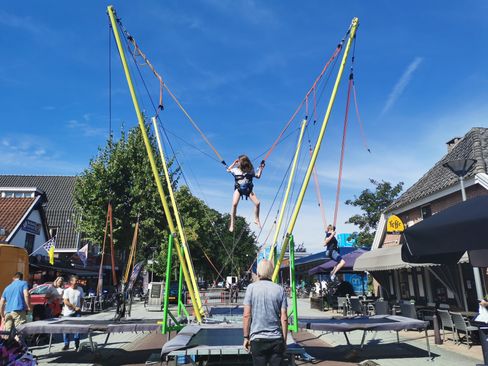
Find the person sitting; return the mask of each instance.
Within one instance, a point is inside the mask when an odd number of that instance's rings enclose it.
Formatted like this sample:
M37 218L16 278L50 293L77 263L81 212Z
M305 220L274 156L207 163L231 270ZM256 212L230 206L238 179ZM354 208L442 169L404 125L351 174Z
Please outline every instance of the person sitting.
M255 222L260 228L261 226L259 216L260 206L260 202L253 190L253 178L260 179L265 164L263 159L257 172L254 171L254 168L248 156L244 155L240 155L227 169L234 177L235 181L230 222L229 231L233 232L234 228L234 222L237 210L238 203L240 198L246 197L247 200L248 196L255 205Z
M337 263L333 269L330 276L331 281L335 281L336 273L346 264L339 253L338 242L336 238L335 239L336 230L335 226L329 225L327 228L326 237L324 241L324 246L326 246L326 257L333 260Z
M338 297L346 297L346 295L352 296L356 295L353 287L351 283L343 279L343 275L341 274L340 273L337 277L339 284L336 289L334 295Z

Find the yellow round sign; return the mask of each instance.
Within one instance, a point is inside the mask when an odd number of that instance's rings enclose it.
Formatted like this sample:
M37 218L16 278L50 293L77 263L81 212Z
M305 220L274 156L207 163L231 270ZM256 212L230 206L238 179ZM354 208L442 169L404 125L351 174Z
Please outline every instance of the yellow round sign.
M405 229L404 225L402 221L399 217L395 215L391 215L388 219L387 224L387 232L403 232Z

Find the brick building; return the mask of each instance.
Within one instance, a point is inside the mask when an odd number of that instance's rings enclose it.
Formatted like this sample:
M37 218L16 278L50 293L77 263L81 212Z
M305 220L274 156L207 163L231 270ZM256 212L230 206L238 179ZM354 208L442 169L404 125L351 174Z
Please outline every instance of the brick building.
M474 281L473 267L469 263L466 254L456 266L424 264L413 264L402 262L401 255L402 235L386 233L386 222L390 215L397 215L408 228L424 219L462 201L459 178L443 165L447 162L462 159L475 159L476 163L466 175L464 179L467 199L488 193L488 128L473 128L462 138L455 138L447 142L447 154L434 165L431 169L409 188L382 214L370 253L365 254L358 265L358 269L367 268L380 284L382 296L393 300L414 299L419 303L437 302L446 303L459 308L477 308L477 296ZM482 275L483 286L486 292L486 277Z

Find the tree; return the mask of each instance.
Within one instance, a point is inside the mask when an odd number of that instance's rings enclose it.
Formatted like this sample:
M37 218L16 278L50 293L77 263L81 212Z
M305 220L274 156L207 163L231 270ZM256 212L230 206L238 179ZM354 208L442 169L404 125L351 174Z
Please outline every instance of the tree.
M131 242L137 217L140 216L140 226L138 252L138 257L142 258L150 247L160 247L163 240L168 235L167 224L150 166L140 129L136 127L127 132L122 131L120 139L116 142L108 141L105 147L101 148L97 156L90 161L89 167L77 178L74 195L76 208L81 219L78 225L85 240L98 245L102 244L108 203L111 202L113 210L113 228L114 244L120 254L126 252ZM155 142L148 129L150 140L154 148ZM177 181L178 176L176 171L172 177L172 181ZM161 180L165 186L164 176L160 175ZM157 157L157 162L160 166L161 162Z
M403 187L403 181L393 186L390 182L383 181L379 182L371 178L369 182L375 186L374 192L369 189L363 190L359 196L354 196L354 200L347 200L345 204L361 208L362 214L357 214L349 218L346 222L359 226L360 232L355 232L350 236L356 240L356 246L371 246L376 232L378 222L382 213L398 196Z

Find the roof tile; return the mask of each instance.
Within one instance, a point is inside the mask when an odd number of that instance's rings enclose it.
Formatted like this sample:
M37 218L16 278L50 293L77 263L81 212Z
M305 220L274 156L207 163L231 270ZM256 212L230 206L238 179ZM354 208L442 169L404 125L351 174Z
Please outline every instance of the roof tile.
M0 241L5 241L8 236L14 229L18 223L25 214L36 198L0 198L0 228L5 229L5 235L0 235Z
M430 170L408 189L385 210L388 212L398 209L435 193L443 190L459 182L458 177L448 169L442 166L448 161L460 159L476 159L477 161L473 168L467 174L465 178L471 177L479 173L487 173L488 159L488 128L480 128L476 127L471 129L454 147L454 148L433 166Z

